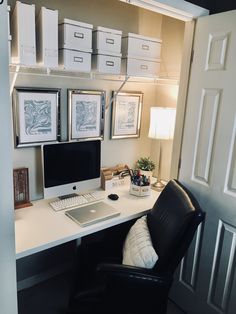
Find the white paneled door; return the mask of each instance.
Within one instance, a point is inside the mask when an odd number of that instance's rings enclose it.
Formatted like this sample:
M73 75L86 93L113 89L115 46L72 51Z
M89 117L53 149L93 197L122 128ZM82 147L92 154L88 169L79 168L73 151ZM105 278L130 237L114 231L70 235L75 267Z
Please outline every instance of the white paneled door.
M182 263L171 292L171 298L189 314L236 314L236 175L236 10L197 19L194 43L194 54L190 77L181 161L179 180L189 188L200 202L202 208L206 213L205 224L199 228L191 247Z

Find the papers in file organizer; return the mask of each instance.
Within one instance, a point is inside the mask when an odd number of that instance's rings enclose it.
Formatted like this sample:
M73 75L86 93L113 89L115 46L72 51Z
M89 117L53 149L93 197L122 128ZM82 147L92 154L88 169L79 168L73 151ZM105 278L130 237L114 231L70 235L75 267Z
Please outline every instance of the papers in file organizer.
M70 210L66 211L65 214L81 226L83 227L86 226L102 221L112 218L116 216L120 215L120 212L115 209L111 206L103 202L100 202L92 204L83 206L84 207L77 208Z

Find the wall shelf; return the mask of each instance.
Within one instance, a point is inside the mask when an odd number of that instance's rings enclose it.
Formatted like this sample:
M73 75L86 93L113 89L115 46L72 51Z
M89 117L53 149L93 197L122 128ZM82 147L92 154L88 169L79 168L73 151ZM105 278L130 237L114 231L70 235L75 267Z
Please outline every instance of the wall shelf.
M24 75L24 74L36 76L65 77L74 79L91 80L98 80L111 81L122 82L127 81L131 83L152 84L157 85L155 84L178 85L179 83L179 78L175 77L129 77L125 75L119 75L103 74L95 72L88 72L90 73L72 71L66 70L60 67L56 68L48 68L40 66L28 66L16 64L10 64L9 71L13 76L11 84L11 91L14 86L18 74Z

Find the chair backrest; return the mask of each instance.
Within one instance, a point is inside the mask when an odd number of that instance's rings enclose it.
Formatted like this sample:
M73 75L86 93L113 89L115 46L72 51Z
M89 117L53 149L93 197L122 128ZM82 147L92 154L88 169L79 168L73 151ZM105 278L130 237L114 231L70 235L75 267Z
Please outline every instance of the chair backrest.
M205 214L201 209L197 201L190 191L179 182L176 180L170 180L159 196L151 211L147 214L147 222L153 245L159 257L153 269L155 271L170 272L174 271L185 254L193 238L198 225L204 220Z

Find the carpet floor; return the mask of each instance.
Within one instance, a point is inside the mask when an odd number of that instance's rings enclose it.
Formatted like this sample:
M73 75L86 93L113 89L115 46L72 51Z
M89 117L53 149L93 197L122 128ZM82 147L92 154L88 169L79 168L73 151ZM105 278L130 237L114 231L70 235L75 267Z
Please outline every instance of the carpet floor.
M70 278L70 273L66 273L59 275L52 278L32 287L18 292L18 314L66 314L67 306L68 302L71 283ZM167 314L185 314L177 308L174 303L170 301L168 306L168 310Z

